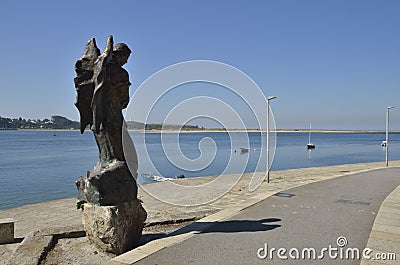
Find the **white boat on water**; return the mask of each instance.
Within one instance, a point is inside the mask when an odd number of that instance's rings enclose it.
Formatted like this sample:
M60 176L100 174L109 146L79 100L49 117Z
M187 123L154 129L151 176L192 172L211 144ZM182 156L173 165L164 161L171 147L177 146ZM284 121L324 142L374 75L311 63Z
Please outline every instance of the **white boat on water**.
M381 146L384 147L386 147L387 143L385 140L381 142Z
M312 143L311 142L311 122L310 124L309 137L309 141L307 145L306 144L306 149L315 149L315 145Z
M154 173L145 173L141 175L145 176L143 177L156 181L161 182L165 181L169 181L174 180L173 178L169 178L155 175L152 174Z

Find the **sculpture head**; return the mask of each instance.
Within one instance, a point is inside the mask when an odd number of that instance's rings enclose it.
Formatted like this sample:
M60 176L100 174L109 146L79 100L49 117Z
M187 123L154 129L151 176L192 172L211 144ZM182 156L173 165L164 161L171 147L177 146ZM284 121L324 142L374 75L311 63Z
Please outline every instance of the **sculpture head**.
M118 43L114 46L113 51L113 52L119 65L121 66L125 64L128 60L129 57L131 53L131 51L127 45L123 43Z

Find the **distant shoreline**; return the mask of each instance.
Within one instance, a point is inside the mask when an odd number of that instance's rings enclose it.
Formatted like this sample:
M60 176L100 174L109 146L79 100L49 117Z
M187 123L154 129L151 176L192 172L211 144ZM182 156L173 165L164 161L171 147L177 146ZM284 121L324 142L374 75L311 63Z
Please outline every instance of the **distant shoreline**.
M193 133L210 132L214 133L215 132L221 132L219 133L226 132L231 133L238 132L242 133L249 132L253 133L254 132L266 132L266 130L257 130L253 129L245 130L236 129L220 130L206 129L204 130L180 130L182 131L174 130L148 130L144 131L146 133ZM385 133L385 130L331 130L315 129L311 131L313 133ZM270 133L309 133L310 130L302 129L279 129L275 130L271 130ZM130 129L129 131L142 132L143 130ZM399 134L400 131L396 130L397 131L388 131L392 134L393 133Z
M200 133L204 132L208 133L221 132L219 133L226 132L230 133L237 132L243 133L247 132L251 133L258 132L266 132L266 130L261 130L251 129L247 130L239 129L229 129L225 130L221 129L214 129L192 130L154 130L156 129L149 130L145 130L129 129L129 131L137 132L154 133ZM316 129L312 129L311 132L314 133L385 133L385 130L334 130ZM5 128L7 129L0 128L0 131L4 130L5 131L79 131L79 129L19 129L11 129ZM270 133L308 133L311 131L307 129L278 129L274 130L271 130ZM394 134L400 134L400 130L390 130L389 133ZM91 131L87 129L86 131Z

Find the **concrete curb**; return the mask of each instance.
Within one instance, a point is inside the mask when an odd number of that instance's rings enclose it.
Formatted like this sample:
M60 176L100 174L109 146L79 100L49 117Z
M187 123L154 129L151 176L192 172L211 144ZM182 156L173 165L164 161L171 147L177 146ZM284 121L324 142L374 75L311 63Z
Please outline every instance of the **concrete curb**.
M399 264L400 254L400 185L392 191L386 198L382 204L376 217L366 247L372 250L371 255L371 259L362 258L361 265L384 264Z

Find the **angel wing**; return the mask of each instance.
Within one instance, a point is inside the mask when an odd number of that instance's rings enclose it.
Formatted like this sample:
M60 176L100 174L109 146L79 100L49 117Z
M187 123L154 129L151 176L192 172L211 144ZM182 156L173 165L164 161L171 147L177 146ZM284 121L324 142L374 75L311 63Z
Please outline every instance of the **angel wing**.
M99 133L101 126L105 121L105 109L106 107L104 102L107 84L107 63L113 60L113 37L110 35L107 40L106 46L102 54L98 57L94 67L93 80L95 85L94 90L93 97L91 103L91 107L93 114L93 118L94 132Z
M95 86L95 84L93 80L94 68L95 63L100 54L100 51L96 45L96 42L94 38L91 38L87 43L83 54L81 59L76 62L75 66L75 70L78 76L74 78L75 86L77 93L75 104L79 111L80 115L80 132L83 133L85 129L88 124L93 125L93 113L91 107Z

